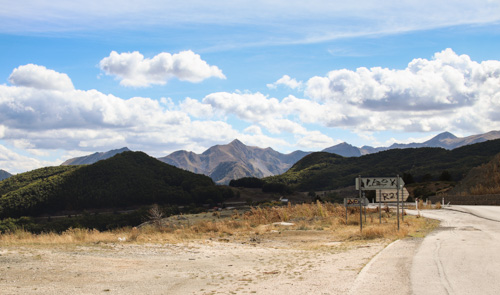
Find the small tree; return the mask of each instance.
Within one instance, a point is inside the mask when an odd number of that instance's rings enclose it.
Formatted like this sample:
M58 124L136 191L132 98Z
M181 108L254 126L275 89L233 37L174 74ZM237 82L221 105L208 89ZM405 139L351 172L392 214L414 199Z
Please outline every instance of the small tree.
M159 227L161 226L161 222L163 217L163 213L159 206L156 204L154 204L148 211L148 217L150 221L152 221L155 226Z
M403 180L405 184L411 184L415 182L413 177L411 173L403 173Z

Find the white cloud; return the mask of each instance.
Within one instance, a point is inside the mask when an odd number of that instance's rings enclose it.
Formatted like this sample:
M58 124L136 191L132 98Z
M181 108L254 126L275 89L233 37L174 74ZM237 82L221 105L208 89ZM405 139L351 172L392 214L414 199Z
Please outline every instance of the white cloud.
M244 132L250 134L262 135L263 134L262 130L259 126L255 125L252 125L244 129Z
M318 131L309 131L308 134L300 138L297 142L297 146L301 147L307 150L314 151L321 150L328 147L332 146L341 142L342 141L336 141L324 134Z
M500 61L486 61L480 64L472 61L467 55L459 56L450 49L440 52L435 54L433 60L416 59L409 63L407 68L403 70L396 70L384 68L359 68L355 71L345 70L338 70L332 71L325 77L313 77L307 83L306 95L318 101L342 103L372 110L413 110L420 111L458 108L473 105L479 98L480 92L484 91L489 79L498 79L500 74L496 73L500 68Z
M59 73L53 70L47 69L46 67L32 64L27 64L14 69L12 73L9 78L9 82L14 85L19 86L30 87L38 89L54 90L58 90L65 91L74 89L71 79L65 74Z
M20 154L13 151L1 144L0 145L0 168L12 174L14 174L32 170L38 168L46 166L53 166L61 164L60 160L54 161L48 161L40 160L34 157L25 156Z
M288 133L295 134L303 134L307 133L307 129L305 128L300 124L287 119L272 119L268 120L265 120L259 123L271 133L274 134Z
M284 75L283 77L279 79L275 82L270 84L267 84L267 87L271 89L276 89L279 85L283 85L295 90L296 89L301 89L303 86L303 82L301 81L297 81L294 77L293 79L289 76L288 75Z
M213 116L213 109L211 105L202 103L197 100L187 97L184 101L180 103L180 107L182 111L193 116L200 118L209 118Z
M257 92L218 92L209 94L199 100L188 97L176 105L168 97L157 100L145 97L134 97L127 100L95 90L76 90L67 82L46 88L36 86L37 77L50 77L46 81L64 81L67 76L32 64L33 76L29 79L21 79L24 67L16 68L21 72L11 75L11 85L0 85L0 138L11 146L35 154L56 150L79 152L96 152L127 146L133 150L143 150L154 156L162 156L180 149L201 152L215 144L227 143L237 138L256 146L285 147L292 150L300 148L318 150L339 143L341 139L331 138L328 128L342 128L372 139L374 132L393 131L418 132L441 132L445 130L470 134L500 129L500 67L500 61L474 62L466 55L458 55L450 49L434 54L432 59L414 59L405 69L361 68L354 70L335 70L322 77L313 77L306 82L302 99L292 95L279 99ZM9 154L11 158L26 162L25 167L46 163Z
M82 152L87 151L102 151L127 146L132 149L148 151L154 154L192 146L199 148L225 140L230 141L240 134L228 124L220 121L192 121L187 112L178 107L173 107L172 101L166 98L158 101L150 98L135 97L125 100L112 95L107 95L95 90L56 89L42 89L29 87L0 85L0 138L17 148L36 153L53 150L62 150ZM202 111L210 108L210 105L201 105ZM43 69L39 65L34 69ZM44 71L52 73L50 69Z
M381 68L359 68L355 71L345 70L333 70L325 77L312 77L307 83L305 94L324 107L335 111L322 120L328 126L349 127L361 130L384 130L429 131L458 129L472 131L482 131L499 127L500 118L490 111L499 106L498 100L500 91L500 61L473 62L468 55L458 55L449 48L435 54L432 60L418 58L409 63L406 69L400 70ZM472 119L466 124L461 123L468 118Z
M275 98L270 98L260 93L237 93L219 92L210 94L203 98L202 103L209 105L214 109L215 113L219 112L224 115L233 114L244 120L256 123L263 121L272 117L278 117L282 116L280 102Z
M290 143L285 140L280 138L272 137L261 134L242 134L237 137L237 138L243 142L245 144L251 146L256 146L262 148L272 147L275 151L277 147L290 147L291 145Z
M137 51L119 54L115 51L112 51L109 56L101 60L99 65L102 71L109 75L115 76L120 81L120 85L135 87L147 87L153 85L164 85L169 79L176 78L182 81L187 81L195 83L213 77L224 79L226 78L220 69L216 66L211 66L198 55L189 50L174 54L164 52L157 55L151 59L147 58Z
M306 124L312 124L334 128L350 129L358 133L378 131L430 132L449 130L471 134L489 131L500 128L500 116L497 111L500 107L500 61L484 61L480 63L473 61L466 55L458 55L449 48L435 54L431 60L420 58L412 60L405 69L371 68L359 68L354 71L343 69L331 71L324 77L313 77L308 80L304 92L307 98L300 98L290 95L281 100L258 93L235 93L221 92L209 94L199 102L195 103L200 110L203 104L209 106L210 113L226 116L233 115L240 119L258 126L273 134L291 133L296 134L307 134Z

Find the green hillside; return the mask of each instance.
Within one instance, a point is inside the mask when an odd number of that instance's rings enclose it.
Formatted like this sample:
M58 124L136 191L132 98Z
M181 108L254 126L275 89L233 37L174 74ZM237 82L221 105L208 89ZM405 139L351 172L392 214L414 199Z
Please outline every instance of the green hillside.
M224 197L224 191L215 185L209 177L192 173L164 163L141 152L124 152L109 159L100 161L92 165L47 167L16 175L10 178L0 182L0 218L51 214L65 210L77 211L94 208L120 208L131 206L149 205L154 203L183 205L193 203L200 204L210 200L216 202L221 201Z
M447 150L440 148L419 148L395 149L363 156L346 158L333 154L322 152L310 154L299 161L284 174L265 178L266 182L284 183L299 191L336 189L352 185L358 175L374 177L378 176L382 177L409 174L416 180L429 179L437 179L444 171L448 172L453 180L460 180L473 168L489 161L500 152L500 140L493 140L466 146L452 150Z

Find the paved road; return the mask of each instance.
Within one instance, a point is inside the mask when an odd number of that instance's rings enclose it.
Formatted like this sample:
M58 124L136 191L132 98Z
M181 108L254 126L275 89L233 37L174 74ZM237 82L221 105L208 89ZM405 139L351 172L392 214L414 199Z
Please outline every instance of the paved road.
M424 217L442 220L441 226L423 240L413 239L405 239L392 244L376 256L361 272L350 294L364 294L368 292L372 294L423 294L427 295L440 294L500 294L500 207L486 206L452 206L441 210L428 210L421 213Z

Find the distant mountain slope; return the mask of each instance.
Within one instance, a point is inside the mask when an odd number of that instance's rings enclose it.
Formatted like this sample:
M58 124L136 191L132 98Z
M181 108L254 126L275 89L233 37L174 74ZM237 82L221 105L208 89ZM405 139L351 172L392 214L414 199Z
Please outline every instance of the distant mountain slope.
M284 174L265 178L265 182L274 182L287 184L301 191L334 189L354 185L354 180L358 175L374 177L382 177L399 175L403 176L404 172L412 175L416 180L421 179L428 173L436 180L444 170L449 172L454 180L459 180L473 168L489 161L500 152L500 139L463 146L452 150L440 148L418 148L394 149L358 157L342 157L338 155L321 152L311 154L300 160Z
M107 159L112 157L118 154L127 151L131 151L126 147L123 148L114 150L111 150L107 152L97 152L93 154L86 156L79 157L70 159L62 163L61 165L86 165L95 163L101 160Z
M389 147L390 149L395 148L409 148L432 147L440 147L449 150L476 143L484 142L489 140L500 139L500 131L490 131L490 132L483 134L469 136L460 138L448 132L441 133L429 140L422 143L398 144L394 144Z
M13 175L4 170L0 169L0 181L8 178L12 176Z
M245 177L263 177L282 173L289 169L294 163L309 153L301 151L296 151L289 154L282 154L270 148L263 148L247 146L238 140L235 140L226 145L217 145L210 148L201 154L185 151L177 151L165 157L159 158L159 160L183 169L197 173L201 173L209 176L218 183L227 184L230 180Z
M364 146L359 148L346 143L343 143L324 149L324 152L334 153L346 157L355 157L375 153L392 149L417 148L428 147L437 147L450 150L471 144L478 143L490 140L500 139L500 131L491 131L487 133L459 138L449 132L444 132L427 141L420 143L398 144L393 144L388 147L378 147Z
M183 150L174 152L158 159L164 162L192 172L209 176L219 184L227 184L230 180L245 177L264 177L281 174L288 170L291 166L311 152L296 151L289 154L282 154L270 148L263 148L247 146L238 140L234 140L230 144L213 146L201 154ZM392 149L431 147L438 147L450 150L466 145L500 138L500 131L492 131L488 133L459 138L448 132L442 133L423 143L399 144L394 144L389 147L376 147L364 146L359 148L347 143L343 143L324 149L324 152L332 153L346 157L358 157ZM91 155L68 160L61 165L91 164L124 151L128 151L128 147L103 153L95 153Z
M345 142L325 149L322 151L325 152L332 153L346 157L358 157L362 155L361 151L362 150Z
M208 177L183 170L164 163L141 152L123 152L111 158L94 163L96 164L78 166L74 165L47 167L16 175L0 183L0 218L49 214L63 210L79 210L95 208L109 208L157 204L200 204L205 202L209 199L216 202L221 201L224 197L224 189L216 186L212 180Z

